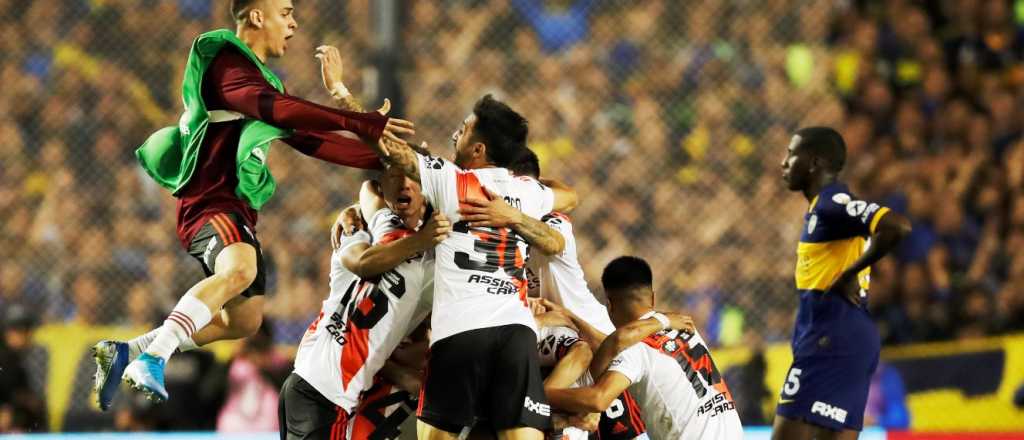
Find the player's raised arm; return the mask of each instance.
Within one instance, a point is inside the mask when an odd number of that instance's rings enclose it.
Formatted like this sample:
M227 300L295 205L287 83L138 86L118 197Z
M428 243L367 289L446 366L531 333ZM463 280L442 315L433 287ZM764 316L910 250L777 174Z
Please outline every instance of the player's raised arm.
M565 239L558 231L541 221L529 216L505 202L501 196L485 188L489 199L484 199L473 197L467 199L464 206L460 208L459 212L462 220L469 222L469 227L507 227L513 229L527 241L533 247L548 255L553 255L563 252L565 245Z
M383 137L376 143L371 145L380 158L386 163L401 170L403 174L417 182L421 181L420 177L419 164L416 152L404 141L398 138L387 137Z
M268 83L257 68L241 54L233 51L226 51L217 57L208 70L204 79L204 93L211 95L224 105L224 110L235 111L278 127L288 129L326 131L347 130L367 139L376 140L383 136L391 138L413 133L411 122L386 117L378 112L356 112L331 108L280 92Z

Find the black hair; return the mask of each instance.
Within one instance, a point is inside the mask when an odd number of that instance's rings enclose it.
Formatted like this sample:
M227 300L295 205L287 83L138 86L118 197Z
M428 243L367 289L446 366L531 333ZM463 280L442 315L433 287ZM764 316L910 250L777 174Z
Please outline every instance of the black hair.
M250 8L261 0L231 0L230 11L232 20L237 21L241 21L245 19Z
M514 175L521 176L528 176L537 179L540 175L540 166L538 156L530 149L526 147L516 162L509 167L509 169Z
M801 137L800 146L810 152L814 155L825 160L828 166L830 171L837 172L841 171L845 163L846 155L846 147L845 142L840 134L835 130L829 127L819 126L800 128L795 134Z
M497 166L507 168L517 160L526 148L526 140L528 133L528 125L527 120L504 103L495 99L488 93L474 105L473 112L477 118L473 127L471 141L480 142L486 145L486 154L489 161Z
M606 293L610 291L622 291L639 287L653 289L653 278L651 269L649 265L644 259L633 256L622 256L613 260L605 267L601 277L601 281Z

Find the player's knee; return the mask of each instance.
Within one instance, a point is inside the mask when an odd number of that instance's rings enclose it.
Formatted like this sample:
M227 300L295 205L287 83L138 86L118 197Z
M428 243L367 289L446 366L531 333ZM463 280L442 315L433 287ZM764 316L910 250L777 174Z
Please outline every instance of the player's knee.
M230 290L234 292L239 293L243 291L251 285L255 279L257 274L257 268L253 265L248 265L241 264L235 265L218 272L217 275L223 278L226 282Z

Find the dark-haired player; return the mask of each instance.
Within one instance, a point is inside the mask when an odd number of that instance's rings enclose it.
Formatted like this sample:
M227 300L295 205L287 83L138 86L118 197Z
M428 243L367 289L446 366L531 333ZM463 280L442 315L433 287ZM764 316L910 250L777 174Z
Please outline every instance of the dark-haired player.
M452 138L455 150L455 162L415 153L407 144L386 144L389 154L381 152L382 159L420 183L426 200L454 223L451 235L435 248L435 284L430 353L418 409L418 438L423 439L455 438L467 426L477 425L496 431L500 437L540 439L550 423L550 408L545 399L538 363L535 322L526 301L525 265L528 241L532 249L552 253L561 251L565 244L561 236L538 219L546 213L575 204L575 194L555 191L530 178L512 176L507 168L522 154L528 133L527 120L506 105L488 95L479 100ZM483 203L499 196L518 210L504 227L476 226L465 220L459 210L474 200Z
M178 236L183 247L200 263L207 277L185 293L161 327L128 342L102 341L94 347L97 369L95 386L101 409L108 408L121 378L158 402L168 398L163 379L164 365L178 347L194 348L217 340L242 338L256 332L262 320L266 274L256 230L257 212L275 191L267 163L270 142L279 138L301 152L336 164L373 169L379 165L373 152L360 141L331 132L344 130L373 143L382 137L398 141L398 134L412 134L412 123L385 117L382 112L365 113L328 108L286 94L279 78L265 64L269 58L284 56L288 40L298 29L291 0L233 0L231 7L236 32L222 29L201 34L192 45L182 87L185 110L177 125L156 131L136 153L145 170L178 198ZM336 97L344 98L343 91L334 90Z
M588 287L583 270L578 258L573 225L570 218L562 212L551 212L541 219L562 235L565 241L565 246L562 252L550 255L539 253L532 254L527 264L531 296L542 298L564 307L580 329L584 340L596 347L604 337L616 330L605 306L599 302ZM601 413L598 430L601 440L628 440L646 437L646 429L639 415L638 405L627 391L614 400L608 409ZM541 180L539 159L533 151L528 149L511 169L514 174ZM561 339L557 333L547 334L542 330L542 337ZM562 334L573 331L566 329L559 329ZM541 340L538 344L545 345L549 341Z
M566 389L547 389L552 405L576 411L605 411L627 388L639 403L640 414L652 439L742 439L743 430L730 393L713 360L706 344L694 328L692 318L676 313L660 313L654 310L653 276L649 265L641 258L626 256L615 259L606 266L601 278L608 299L610 316L617 329L602 341L592 360L591 372L596 382L590 387Z
M870 266L891 251L910 232L910 224L904 217L874 203L858 200L838 178L846 159L845 143L839 133L828 127L809 127L798 130L791 140L781 168L788 190L801 192L810 203L798 247L795 277L800 303L792 340L793 362L783 387L774 424L773 439L855 439L861 429L870 379L877 365L880 347L879 335L866 309L866 303Z

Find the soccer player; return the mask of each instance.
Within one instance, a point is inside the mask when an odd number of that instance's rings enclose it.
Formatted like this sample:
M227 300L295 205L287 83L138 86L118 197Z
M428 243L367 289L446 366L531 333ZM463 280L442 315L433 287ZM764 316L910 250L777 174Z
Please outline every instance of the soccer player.
M535 323L526 302L525 264L528 242L532 251L555 253L563 249L565 239L538 219L546 213L575 205L575 194L570 191L555 191L528 177L513 177L507 169L525 149L528 121L505 104L488 95L479 100L452 138L455 149L455 162L416 153L407 145L381 142L377 149L387 148L390 154L379 151L383 159L420 183L426 200L454 223L452 235L436 247L434 304L432 313L431 346L426 376L419 401L417 430L419 439L452 439L478 419L501 437L539 439L550 425L550 408L546 402L538 364ZM518 209L508 227L474 227L462 219L458 209L471 199L492 200L500 197Z
M742 427L728 388L718 371L704 341L696 331L690 318L676 313L659 313L653 310L654 295L651 269L645 261L636 257L619 257L606 266L601 279L608 297L610 316L618 329L602 341L592 360L591 371L596 381L591 387L546 390L552 405L574 411L594 412L607 410L616 398L628 389L639 404L640 414L652 439L742 439ZM558 307L546 301L545 306Z
M331 293L324 302L320 314L300 341L293 372L282 387L280 409L280 428L283 439L325 438L338 439L348 438L349 420L366 391L370 389L376 375L398 345L430 312L433 269L432 255L426 252L447 236L450 226L441 214L436 214L418 231L414 231L427 211L418 187L399 172L388 172L381 181L383 199L376 191L372 181L365 183L360 196L360 205L370 220L366 229L355 207L342 211L337 223L339 230L332 234L332 242L337 244L331 260Z
M616 329L605 306L601 304L589 289L578 257L572 223L568 215L554 211L544 216L541 220L561 234L565 241L563 252L551 255L535 252L526 263L531 297L539 297L564 307L577 321L584 321L576 325L585 326L584 338L592 347L597 347L604 338ZM627 391L617 398L606 411L601 413L598 432L601 440L627 440L646 437L646 428L637 414L636 401ZM527 176L540 180L540 170L539 159L531 149L527 151L511 169L514 175ZM498 215L491 211L467 217L478 221ZM552 386L546 382L546 387Z
M266 163L271 140L280 139L304 153L337 164L365 168L379 167L373 152L358 140L330 132L345 130L374 143L381 137L397 141L400 135L413 134L412 124L377 112L362 113L328 108L285 94L282 83L264 62L285 53L288 40L298 28L291 0L236 0L230 5L237 31L217 30L200 35L193 44L182 87L186 110L177 127L168 127L153 134L136 153L145 170L178 198L178 236L183 247L199 262L207 276L183 296L161 327L128 342L102 341L93 348L97 366L95 388L101 409L108 408L121 378L156 401L169 398L163 383L164 365L177 347L188 349L218 340L241 338L254 333L261 323L266 274L260 244L255 235L257 212L273 194L275 185Z
M774 424L773 439L856 439L861 429L870 380L879 359L880 338L866 307L869 267L887 254L910 232L910 223L902 216L876 204L858 200L838 178L846 159L845 141L835 130L825 127L809 127L798 130L791 140L782 167L782 176L789 190L801 192L810 204L798 246L795 279L800 302L792 339L793 362L783 387Z

